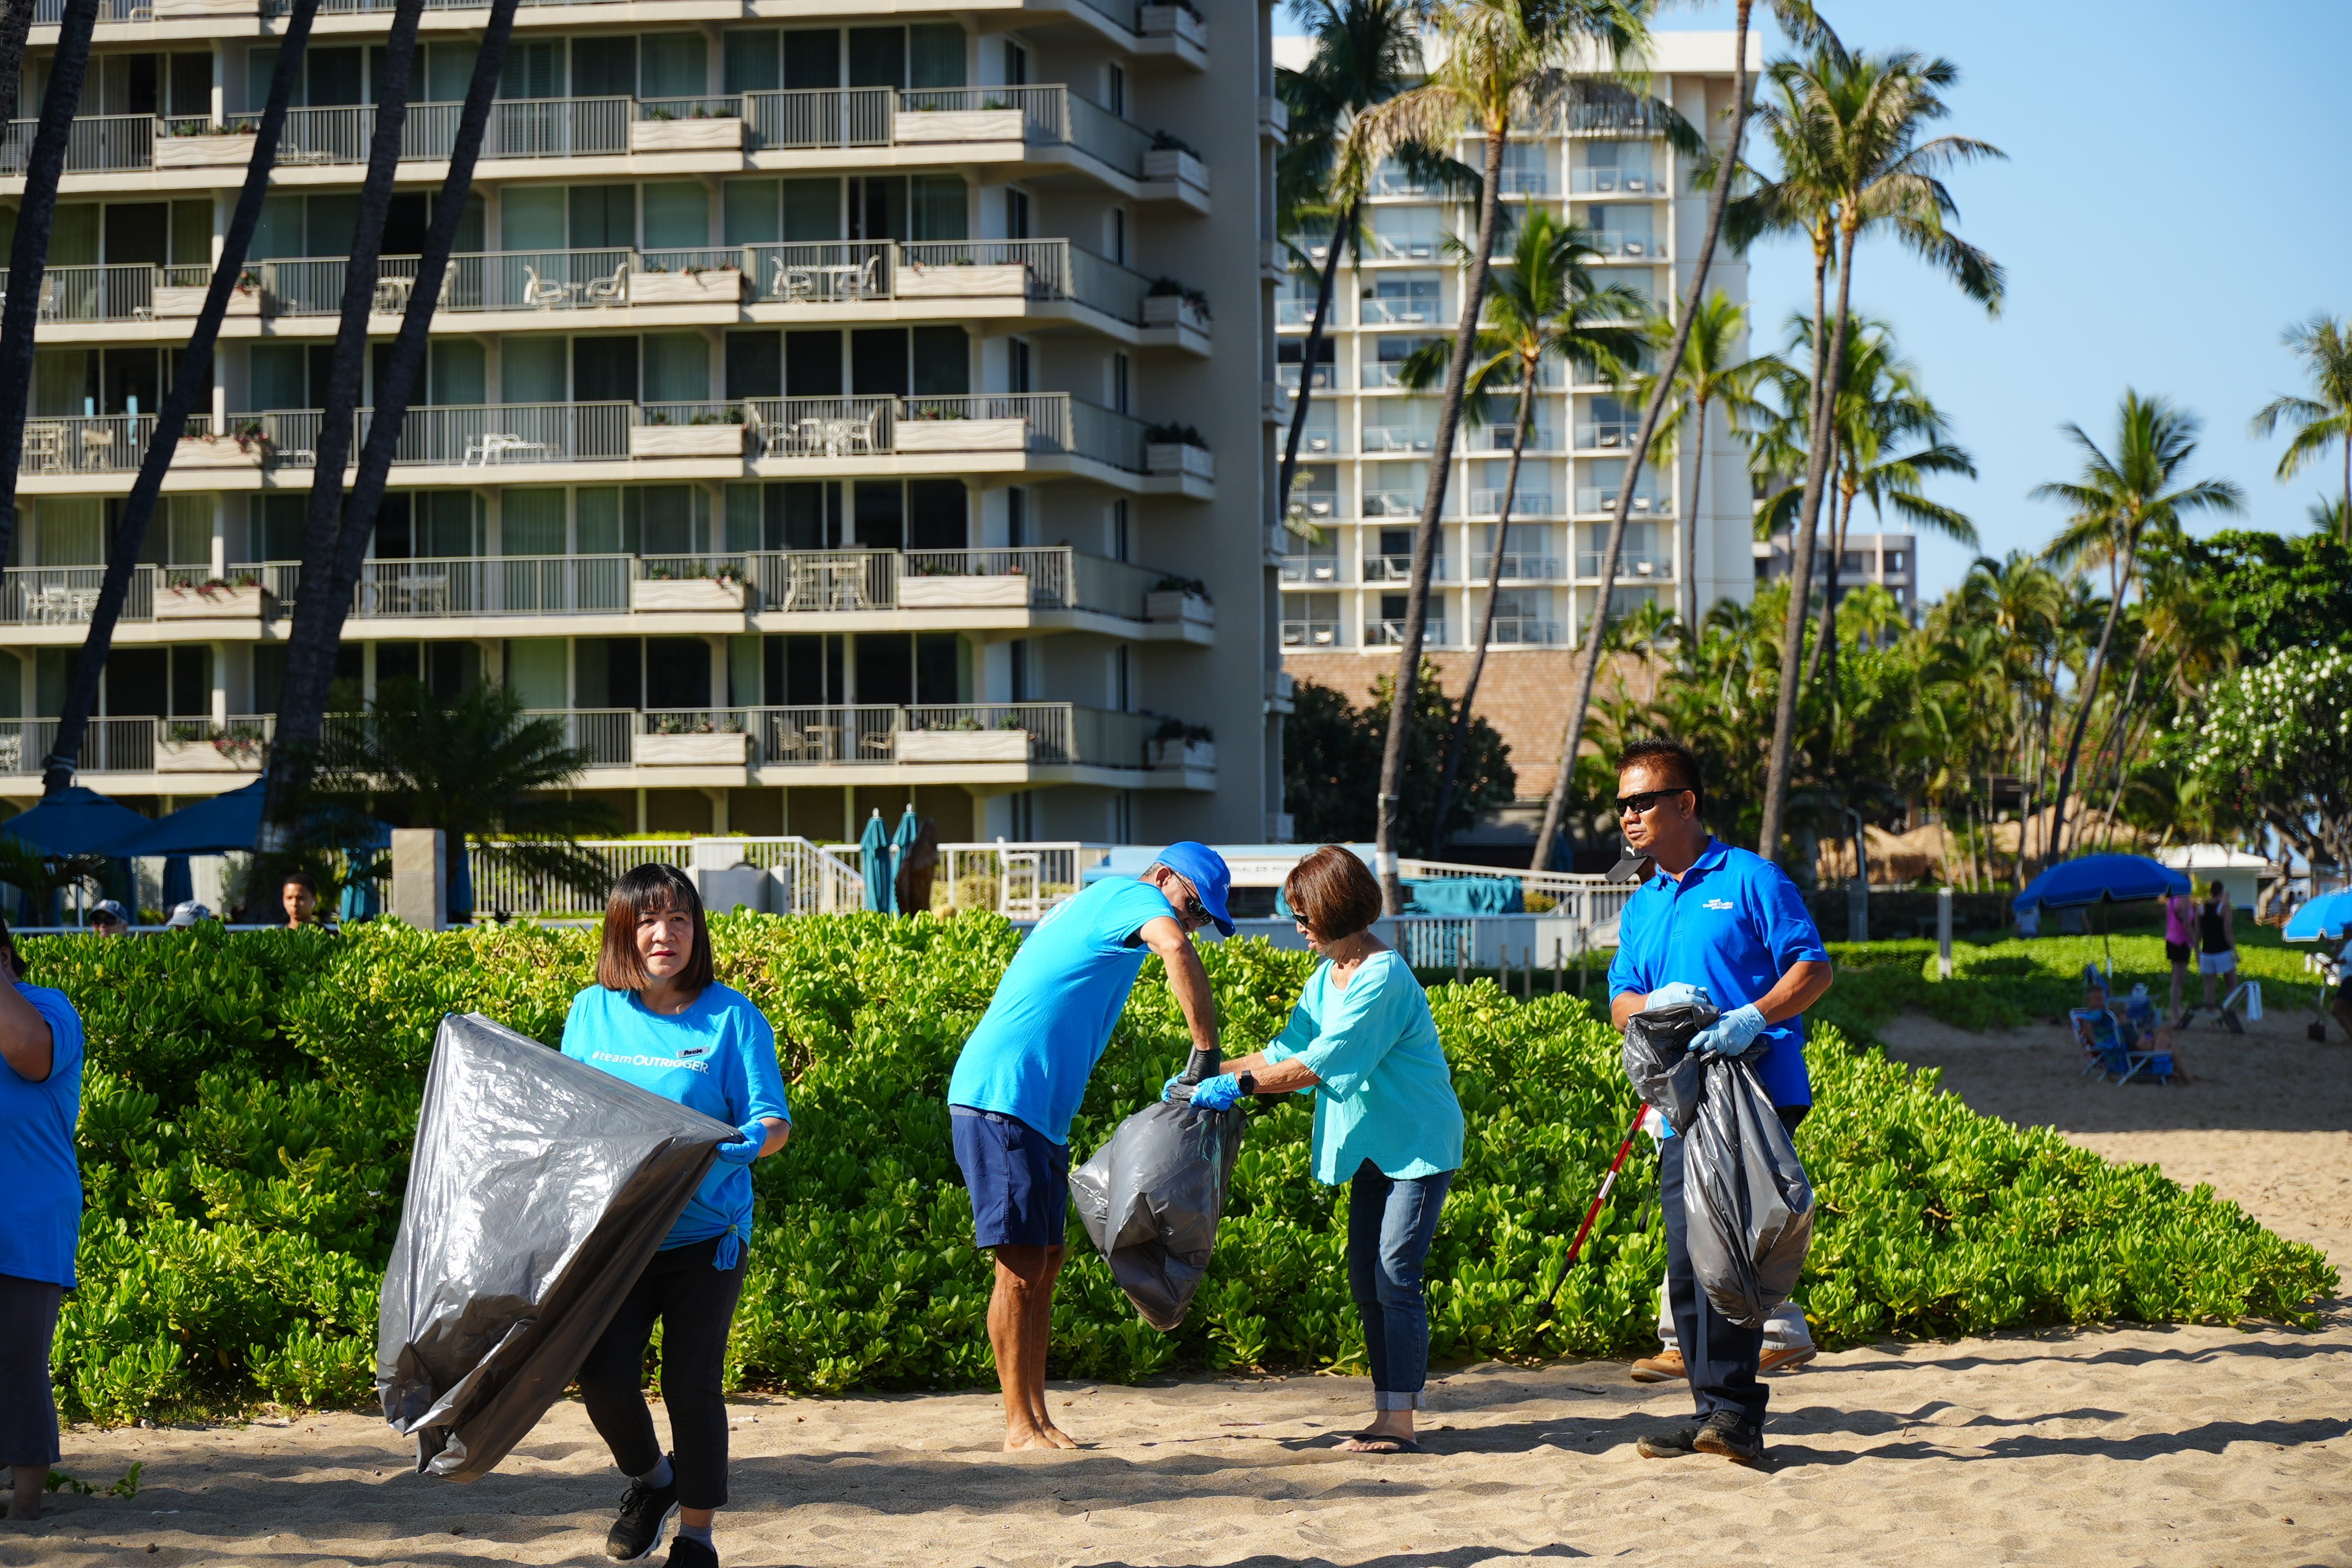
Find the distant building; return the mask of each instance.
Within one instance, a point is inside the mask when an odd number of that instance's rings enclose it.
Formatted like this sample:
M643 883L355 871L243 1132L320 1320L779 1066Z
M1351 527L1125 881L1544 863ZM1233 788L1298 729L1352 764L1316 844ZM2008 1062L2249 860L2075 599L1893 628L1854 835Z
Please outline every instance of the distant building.
M1909 617L1916 612L1917 602L1916 536L1906 533L1849 533L1839 568L1839 596L1866 583L1886 587ZM1786 579L1792 569L1789 535L1782 533L1752 544L1757 585ZM1827 585L1829 553L1825 545L1816 549L1814 567L1815 592Z

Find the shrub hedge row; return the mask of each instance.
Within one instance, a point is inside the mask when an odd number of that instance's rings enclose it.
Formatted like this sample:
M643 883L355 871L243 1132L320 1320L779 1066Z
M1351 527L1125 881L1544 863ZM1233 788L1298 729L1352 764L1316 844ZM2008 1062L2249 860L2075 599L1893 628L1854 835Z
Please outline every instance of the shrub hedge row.
M526 927L430 935L383 922L345 933L194 931L155 940L40 939L24 944L34 980L65 988L86 1017L91 1045L79 1141L89 1202L54 1369L61 1403L78 1419L223 1414L257 1405L368 1405L377 1284L396 1226L423 1071L442 1014L478 1010L551 1045L592 963L588 933ZM714 921L719 971L774 1021L791 1080L795 1137L755 1171L760 1206L728 1373L732 1384L814 1393L990 1383L983 1310L990 1278L953 1166L943 1086L1017 939L996 917L743 917ZM1957 1099L1823 1026L1811 1048L1820 1107L1798 1135L1823 1207L1801 1298L1825 1342L2101 1320L2301 1320L2333 1277L2316 1250L2283 1241L2213 1194L1970 1112ZM1430 1262L1434 1353L1445 1359L1629 1352L1649 1339L1664 1245L1646 1140L1550 1314L1540 1309L1577 1223L1635 1108L1606 1021L1571 996L1516 1002L1484 982L1432 994L1470 1128L1465 1161ZM1310 1108L1294 1099L1253 1121L1210 1280L1181 1331L1164 1338L1137 1321L1076 1226L1053 1338L1055 1374L1129 1382L1177 1367L1361 1367L1363 1342L1344 1282L1345 1196L1307 1178ZM1182 1063L1187 1045L1181 1019L1157 962L1148 964L1072 1132L1082 1158ZM1236 942L1204 950L1231 1047L1254 1046L1276 1029L1309 969L1307 956Z

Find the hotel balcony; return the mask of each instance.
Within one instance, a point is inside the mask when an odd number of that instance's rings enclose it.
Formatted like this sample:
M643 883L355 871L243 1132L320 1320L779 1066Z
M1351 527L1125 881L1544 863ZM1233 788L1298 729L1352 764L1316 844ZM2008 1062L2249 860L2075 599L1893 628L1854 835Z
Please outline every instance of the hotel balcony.
M1616 487L1580 487L1575 493L1575 510L1579 516L1612 515L1618 503L1620 492ZM1671 515L1674 510L1671 499L1658 496L1645 490L1636 490L1628 515L1636 520Z
M1502 576L1504 581L1552 581L1561 577L1561 563L1559 558L1541 554L1507 552L1503 556ZM1472 556L1470 580L1477 582L1485 582L1493 573L1493 557L1490 553Z
M1214 644L1214 611L1205 601L1160 588L1164 573L1057 546L967 550L811 550L682 556L620 555L459 557L373 560L362 563L344 633L349 639L478 639L516 637L958 631L982 642L1073 631L1134 640ZM206 567L134 567L116 639L127 645L197 641L283 641L302 574L297 562L233 563L215 584ZM97 600L104 566L13 568L0 574L0 622L16 645L79 646Z
M667 99L609 97L498 100L486 128L477 178L512 179L551 159L572 179L772 169L796 174L992 163L1004 174L1082 177L1132 200L1175 200L1205 214L1210 184L1204 163L1060 85L938 89L819 89ZM259 114L232 113L218 130L198 120L141 114L77 117L68 142L64 190L72 192L226 187L242 184ZM272 178L273 186L352 183L366 162L378 110L366 104L289 110ZM411 183L441 180L457 137L461 103L414 102L403 121L401 157ZM19 190L37 121L21 118L0 133L0 193Z

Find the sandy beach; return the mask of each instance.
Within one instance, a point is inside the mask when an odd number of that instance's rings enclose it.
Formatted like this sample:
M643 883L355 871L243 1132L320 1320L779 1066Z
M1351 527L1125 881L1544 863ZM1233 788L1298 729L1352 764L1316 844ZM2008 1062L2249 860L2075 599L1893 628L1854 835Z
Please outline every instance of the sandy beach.
M1424 1455L1376 1458L1336 1454L1328 1445L1370 1408L1364 1380L1309 1377L1124 1388L1056 1384L1057 1415L1088 1447L1070 1455L1001 1455L992 1394L740 1401L735 1409L736 1496L718 1531L730 1564L1065 1568L1195 1564L1457 1568L1590 1557L1769 1564L2352 1565L2352 1304L2335 1302L2319 1331L2135 1328L1854 1349L1773 1381L1770 1468L1759 1473L1705 1458L1644 1461L1632 1439L1688 1410L1685 1394L1633 1386L1617 1362L1447 1369L1433 1385ZM141 1460L144 1483L136 1499L60 1497L44 1523L0 1530L0 1564L593 1563L621 1486L577 1404L566 1404L493 1477L462 1489L413 1476L404 1444L374 1418L343 1414L207 1430L77 1431L67 1437L67 1469L102 1485ZM2115 1158L2155 1161L2182 1182L2208 1182L2281 1231L2352 1263L2352 1050L2303 1040L2304 1018L2274 1016L2245 1038L2193 1029L2179 1046L2198 1081L2186 1088L2116 1087L2079 1077L2075 1054L2051 1026L1978 1037L1909 1016L1884 1029L1891 1051L1990 1113L2047 1124Z

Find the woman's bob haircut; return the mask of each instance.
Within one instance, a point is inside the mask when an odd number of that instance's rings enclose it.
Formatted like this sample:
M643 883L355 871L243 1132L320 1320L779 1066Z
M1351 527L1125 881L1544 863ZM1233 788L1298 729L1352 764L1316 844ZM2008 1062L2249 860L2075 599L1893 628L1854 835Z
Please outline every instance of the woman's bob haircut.
M1337 845L1326 845L1300 859L1284 881L1284 895L1287 904L1318 942L1328 942L1345 939L1369 928L1382 914L1383 900L1379 883L1357 856Z
M636 931L645 914L682 910L690 917L693 950L677 984L698 994L715 981L711 944L702 902L691 880L676 867L656 862L629 870L614 885L605 913L596 971L597 984L610 990L643 991L652 983L636 945Z

